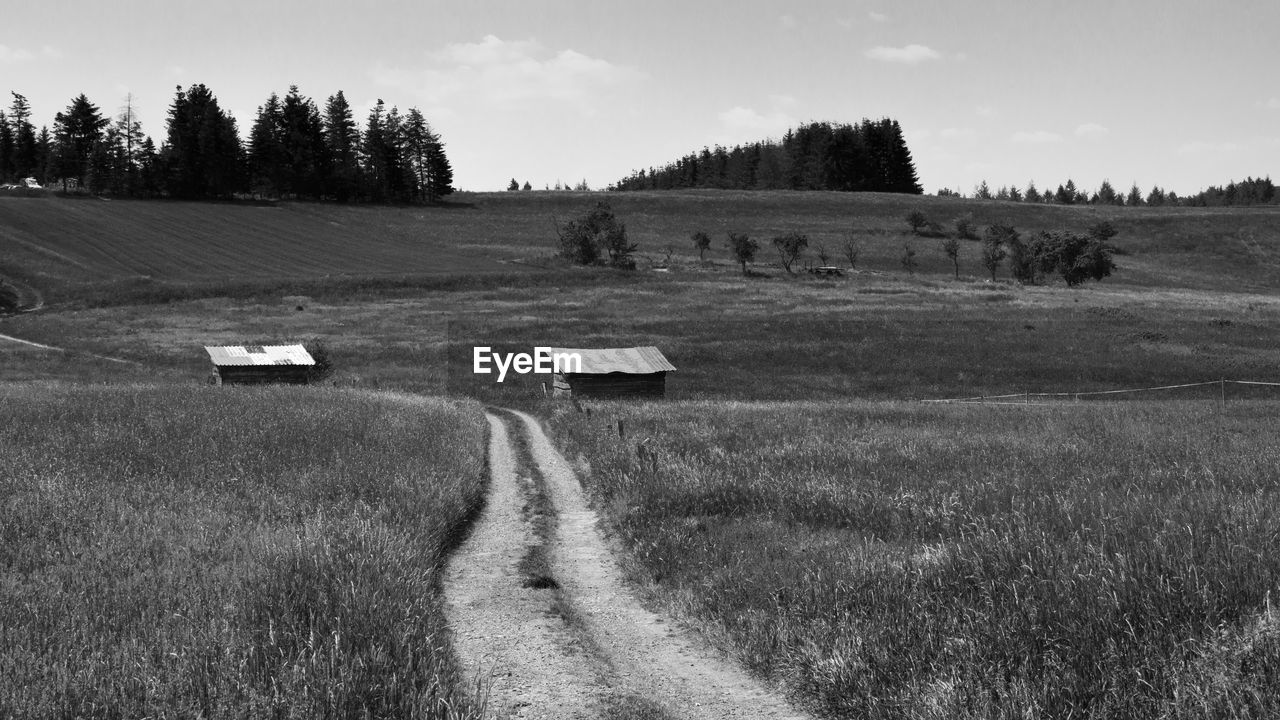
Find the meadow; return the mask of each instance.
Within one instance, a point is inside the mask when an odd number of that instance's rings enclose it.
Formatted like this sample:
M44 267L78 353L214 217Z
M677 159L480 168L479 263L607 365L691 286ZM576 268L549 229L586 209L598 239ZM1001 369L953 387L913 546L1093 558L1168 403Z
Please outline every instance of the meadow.
M13 518L42 501L81 526L97 526L87 506L120 507L142 489L164 496L161 473L124 485L96 472L75 438L83 425L123 448L120 476L191 453L196 494L169 493L169 517L229 514L227 498L265 492L273 506L299 505L290 525L240 521L217 537L259 565L202 554L198 567L263 578L273 538L306 536L316 500L274 456L293 458L324 484L333 469L305 460L310 447L352 453L344 478L378 445L359 423L388 410L386 391L448 396L417 431L453 439L385 450L377 462L429 457L452 474L413 522L449 528L475 503L480 402L539 410L551 423L608 523L627 548L633 580L757 670L828 715L862 717L1265 717L1279 713L1280 647L1270 609L1280 567L1265 551L1275 543L1276 442L1267 431L1280 409L1275 389L1232 386L1224 409L1214 387L1179 390L1127 402L1018 407L925 405L912 400L1028 392L1076 392L1231 379L1280 381L1280 217L1274 208L1199 209L1061 207L868 194L696 192L604 194L569 193L464 194L449 208L200 205L0 198L0 273L44 294L44 311L0 319L0 332L69 349L65 353L0 342L1 412L44 430L48 439L5 426L2 447L22 447L24 478L51 483L35 457L57 459L98 484L19 494ZM911 236L903 217L916 208L943 225L962 215L1034 230L1082 230L1102 218L1119 228L1116 275L1080 288L987 281L974 243L963 243L959 279L935 240ZM502 385L470 372L475 345L522 352L533 346L658 345L677 367L662 404L589 403L590 417L543 398L539 376L510 378ZM204 345L323 340L338 370L327 387L259 394L207 390ZM642 249L636 273L571 268L555 260L553 225L607 199ZM256 685L226 664L263 640L215 613L227 590L202 611L216 618L189 646L228 648L210 670L181 671L268 707ZM767 239L795 229L833 252L848 238L861 247L857 268L840 279L787 274L775 264ZM720 243L729 230L765 240L753 277L744 278ZM211 541L166 539L201 524L171 519L122 543L159 548ZM249 455L195 439L213 432L250 440L249 428L324 426L266 435ZM226 470L231 478L258 467L263 481L214 489L193 462ZM397 545L380 575L401 583L392 567L432 568L443 548L411 559ZM383 548L388 531L347 521L327 533ZM443 680L438 696L457 699L468 681L433 659L420 661ZM126 607L69 625L139 627ZM90 596L131 581L130 566L102 571ZM715 239L705 262L691 248L688 234L701 228ZM350 571L315 561L301 587ZM378 489L355 516L395 511ZM404 469L369 470L374 481L431 466L406 460ZM171 698L192 697L183 680L165 680ZM905 244L918 251L915 273L899 263ZM301 683L299 666L280 663L277 675ZM142 634L135 647L163 646L165 638ZM328 409L364 407L349 423ZM107 406L107 422L76 408ZM299 594L295 608L332 602ZM123 651L101 639L101 657Z
M1224 415L1209 402L1067 404L1059 407L933 406L858 402L775 402L593 403L591 417L560 406L550 422L626 549L636 581L742 661L828 716L869 718L1272 717L1280 710L1280 624L1273 613L1271 591L1280 586L1280 559L1270 550L1280 538L1280 443L1269 429L1279 408L1275 402L1238 405Z
M0 707L0 717L324 717L481 717L473 678L451 658L440 606L438 575L444 558L480 503L485 480L483 415L473 402L405 396L294 389L243 390L119 384L107 387L23 383L0 386Z

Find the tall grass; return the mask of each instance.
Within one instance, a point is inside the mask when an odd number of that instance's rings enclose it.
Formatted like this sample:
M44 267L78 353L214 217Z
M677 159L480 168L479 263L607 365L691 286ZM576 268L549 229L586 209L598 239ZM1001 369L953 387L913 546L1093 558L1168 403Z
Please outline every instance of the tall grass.
M901 404L689 404L597 405L591 416L563 411L552 422L584 471L584 481L630 550L632 572L679 612L697 621L750 665L832 716L885 718L1048 717L1274 717L1280 710L1280 626L1273 617L1271 592L1280 582L1280 558L1272 550L1280 536L1280 441L1268 430L1280 408L1273 404L1238 405L1220 419L1208 403L1014 408L930 407ZM628 439L619 439L614 421L623 418Z
M477 404L303 389L169 388L147 387L9 388L0 393L0 717L308 717L479 717L480 709L464 691L470 680L451 662L437 581L442 557L482 499L485 426Z

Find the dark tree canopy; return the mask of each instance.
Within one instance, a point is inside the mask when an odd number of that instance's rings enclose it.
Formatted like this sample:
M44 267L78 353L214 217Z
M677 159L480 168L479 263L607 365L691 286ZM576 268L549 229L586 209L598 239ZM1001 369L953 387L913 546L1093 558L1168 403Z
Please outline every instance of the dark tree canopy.
M322 109L294 85L283 97L274 92L259 106L247 138L242 138L235 119L221 108L211 89L198 83L185 89L179 86L169 107L163 144L158 150L136 119L132 95L114 122L81 93L56 118L52 134L44 127L37 135L26 98L15 92L11 106L0 114L0 181L13 182L32 175L43 185L61 181L65 191L73 186L99 194L190 199L229 198L251 193L265 197L347 201L434 202L453 192L453 171L440 137L416 107L403 114L379 100L362 134L341 90L328 98Z
M779 141L769 140L729 149L718 146L691 153L662 167L636 171L611 186L615 190L644 190L690 188L826 190L891 192L918 194L922 192L912 158L898 122L887 118L877 121L863 120L857 125L814 122L789 131Z

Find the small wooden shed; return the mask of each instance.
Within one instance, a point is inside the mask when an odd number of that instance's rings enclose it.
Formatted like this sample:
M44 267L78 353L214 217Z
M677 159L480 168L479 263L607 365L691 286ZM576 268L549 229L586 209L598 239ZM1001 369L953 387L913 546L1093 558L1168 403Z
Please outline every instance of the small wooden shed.
M279 345L275 346L205 346L213 366L211 383L219 385L228 384L267 384L271 383L306 384L316 362L302 345Z
M677 370L655 346L643 347L591 349L549 348L553 356L577 355L581 361L579 366L567 363L568 367L557 367L553 379L553 394L559 396L584 397L663 397L665 393L665 380L667 373Z

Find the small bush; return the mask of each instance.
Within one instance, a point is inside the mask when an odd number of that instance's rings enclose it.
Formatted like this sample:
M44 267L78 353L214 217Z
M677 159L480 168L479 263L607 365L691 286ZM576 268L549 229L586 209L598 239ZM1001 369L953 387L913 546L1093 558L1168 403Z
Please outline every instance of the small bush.
M634 269L635 265L632 255L638 247L628 241L625 225L617 221L608 203L599 202L593 210L578 219L569 221L562 229L557 227L560 244L560 255L576 264L593 265L606 263L610 266L627 269Z
M925 227L929 222L926 216L921 212L917 210L909 213L905 219L914 234L920 234L921 229Z
M334 369L327 345L323 340L317 338L304 342L304 347L316 363L307 374L307 382L313 384L322 382L332 376Z

